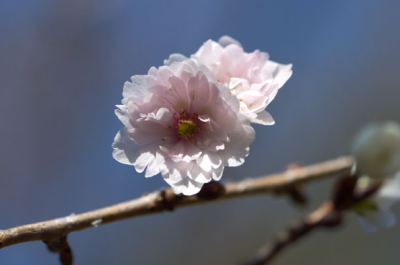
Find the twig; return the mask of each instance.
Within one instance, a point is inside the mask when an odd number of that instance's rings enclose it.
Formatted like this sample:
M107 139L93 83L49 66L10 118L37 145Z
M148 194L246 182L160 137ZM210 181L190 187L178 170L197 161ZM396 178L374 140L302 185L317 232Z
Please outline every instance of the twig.
M228 199L259 194L272 193L276 191L280 191L285 188L289 188L299 183L304 183L345 172L349 172L354 162L353 157L343 157L337 159L309 166L288 170L284 172L253 179L230 183L223 185L216 182L212 182L204 186L199 194L191 196L176 195L170 188L148 194L136 199L111 206L79 214L37 223L19 226L1 231L0 232L0 248L8 247L12 245L35 240L50 242L56 241L72 232L128 218L169 211L179 207L189 206L216 200Z
M55 241L44 241L48 248L51 252L59 253L59 258L62 265L69 265L73 264L73 256L71 248L67 240L67 236L64 236Z
M354 205L374 194L378 190L381 185L381 182L377 182L369 187L361 191L356 190L357 177L347 175L338 180L337 184L333 193L332 199L325 202L317 209L303 218L296 221L292 221L291 225L277 237L251 261L244 264L249 265L265 265L270 263L276 256L293 243L318 228L327 228L336 227L342 224L344 212L350 209Z

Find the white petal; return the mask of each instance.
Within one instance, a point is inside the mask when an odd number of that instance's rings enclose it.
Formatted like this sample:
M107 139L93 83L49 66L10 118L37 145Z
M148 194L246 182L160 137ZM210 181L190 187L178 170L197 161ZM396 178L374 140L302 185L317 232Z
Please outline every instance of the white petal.
M202 152L202 150L192 143L190 142L185 142L185 152L186 156L188 156L190 160L195 160L201 156Z
M185 161L187 163L191 162L192 160L196 160L202 154L202 150L195 145L190 142L184 141L180 141L176 144L175 144L169 152L167 152L173 161L177 162L181 161Z
M202 155L197 159L197 165L199 165L203 170L207 172L211 172L214 168L219 168L222 164L222 160L221 156L217 153L215 152L203 151Z
M213 71L220 57L223 50L223 47L218 43L214 41L210 40L207 40L192 57L193 58L199 59L200 63L204 64L210 71Z
M219 168L222 164L222 160L220 155L218 154L220 153L214 152L207 152L207 154L209 157L213 168L216 169L214 168Z
M188 89L186 85L181 78L175 77L177 76L174 76L170 77L169 81L171 85L172 86L170 90L165 93L169 96L169 99L176 112L181 112L183 108L185 110L189 110L189 106L190 102L189 93Z
M127 132L130 138L137 144L141 146L151 144L157 141L161 141L162 135L157 133L158 132L149 132L148 130L144 130L139 128L132 128L127 131Z
M274 83L278 84L278 88L281 88L291 76L292 74L292 69L291 71L292 65L292 64L285 65L272 61L269 60L266 65L265 67L268 69L273 73L274 77Z
M217 181L219 181L222 177L224 169L224 167L222 164L221 166L217 168L212 171L212 178Z
M115 112L116 115L123 124L128 128L132 128L132 126L129 120L129 118L126 107L120 104L119 109L116 109Z
M170 158L158 152L157 151L156 157L157 163L159 167L159 169L165 181L171 185L175 183L179 182L188 177L188 170L189 172L192 168L194 163L187 163L183 161L179 162L175 162Z
M224 157L224 165L227 166L232 167L236 167L242 165L245 161L245 157L247 157L249 152L249 148L247 148L243 151L240 150L240 151L232 149L228 149L223 153Z
M191 101L191 112L200 113L209 100L209 85L204 75L196 75L196 76L189 79L188 86L189 93Z
M153 113L149 113L146 118L146 121L149 121L154 122L161 125L161 126L166 127L171 123L172 115L172 114L169 109L165 108L160 108L155 114Z
M218 42L222 45L221 46L225 47L232 44L235 45L242 47L240 43L236 40L229 36L225 35L221 37Z
M169 79L170 77L175 75L172 68L167 66L163 66L159 68L157 74L157 83L158 85L170 87Z
M247 105L248 108L250 112L258 112L264 110L267 105L268 100L268 96L258 91L254 91L250 90L242 93L238 94L238 98Z
M210 172L212 168L212 164L210 158L207 154L203 154L202 156L197 159L197 165L199 165L204 171L209 172Z
M133 123L137 127L128 129L127 133L132 140L137 144L142 146L158 142L160 143L161 141L169 136L173 133L169 127L172 121L172 115L168 109L164 108L161 108L155 112L148 113L147 115L143 114L140 114L141 117Z
M206 123L211 121L211 119L209 115L207 114L203 114L205 115L199 115L198 118L199 120Z
M229 84L228 83L228 88L230 89L233 94L237 95L242 92L247 91L251 88L249 81L243 78L241 78L233 77L232 79L231 77Z
M214 140L212 141L211 141L207 147L207 151L208 150L212 152L215 152L220 150L224 150L225 149L225 145L222 141Z
M134 164L135 168L138 173L142 173L147 166L155 160L155 156L151 152L147 151L149 152L141 152L141 153L137 159Z
M139 152L140 146L136 145L127 135L127 128L122 128L115 137L114 141L112 145L113 149L114 149L113 154L114 159L121 163L129 165L133 165L137 158L140 154Z
M152 159L154 160L152 162L148 164L147 169L145 175L146 179L147 178L157 175L159 173L160 173L159 167L157 163L156 159Z
M192 170L190 170L188 176L193 180L200 183L206 183L210 182L212 178L210 174L211 173L209 173L205 171L200 167L196 164L194 164Z
M124 84L123 93L123 97L126 98L139 98L144 96L147 91L147 76L145 75L136 75L131 77L132 82L127 82Z
M171 185L172 188L176 194L180 194L181 193L187 196L193 195L198 193L201 189L203 185L203 183L199 183L187 177L183 180L177 183Z
M256 113L256 118L251 119L252 122L257 124L266 125L274 125L275 123L275 122L272 116L265 110L258 113Z
M176 54L171 54L168 59L164 60L164 65L168 65L167 66L171 65L175 62L181 62L189 58L187 58L187 57L181 54L175 53Z
M155 67L151 67L148 72L148 76L153 77L151 78L155 78L157 77L158 69Z
M244 163L245 159L248 155L249 151L249 147L248 147L255 137L255 131L251 126L247 125L239 124L232 133L228 134L230 141L225 143L225 150L219 151L224 161L224 166L229 166L234 167L239 166ZM240 119L243 121L243 118Z
M169 152L168 154L171 159L177 162L181 161L184 156L185 150L185 146L184 141L179 141L179 142L175 144Z

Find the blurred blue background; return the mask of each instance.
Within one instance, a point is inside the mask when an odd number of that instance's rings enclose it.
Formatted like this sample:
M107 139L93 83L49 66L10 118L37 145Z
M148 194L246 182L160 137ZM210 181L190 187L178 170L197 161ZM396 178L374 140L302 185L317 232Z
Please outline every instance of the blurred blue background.
M294 64L294 74L268 109L277 122L274 126L256 126L257 137L246 163L239 168L227 169L224 174L225 181L257 176L283 170L289 162L312 163L347 154L353 136L359 128L368 122L393 119L400 122L400 70L400 2L396 0L312 1L281 1L275 0L253 1L214 0L190 1L88 1L0 0L0 145L1 229L86 211L138 197L143 194L166 186L161 177L146 179L131 167L117 163L111 156L113 138L122 125L114 114L114 105L120 103L123 83L136 74L145 74L151 66L159 66L169 54L179 52L188 55L195 52L205 40L227 34L239 40L247 51L258 49L269 53L273 61ZM287 224L287 220L303 215L329 196L331 181L327 180L307 186L312 202L307 209L296 209L287 199L262 196L198 206L160 215L127 220L71 234L69 239L75 253L76 264L186 264L235 264L252 256L264 242ZM352 214L346 216L346 225L336 230L318 231L286 251L274 264L356 265L398 265L399 226L370 235L364 232ZM58 264L57 256L48 252L42 242L31 242L0 250L0 264Z

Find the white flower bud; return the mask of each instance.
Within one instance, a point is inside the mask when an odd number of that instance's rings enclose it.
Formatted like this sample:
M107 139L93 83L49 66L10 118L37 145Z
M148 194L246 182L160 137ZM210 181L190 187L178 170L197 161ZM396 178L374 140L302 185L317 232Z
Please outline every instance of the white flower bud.
M379 123L371 124L365 127L360 131L355 140L352 147L352 152L357 162L357 173L360 175L366 175L373 178L381 178L389 176L393 176L396 172L400 170L400 124L393 122L387 122L383 123Z

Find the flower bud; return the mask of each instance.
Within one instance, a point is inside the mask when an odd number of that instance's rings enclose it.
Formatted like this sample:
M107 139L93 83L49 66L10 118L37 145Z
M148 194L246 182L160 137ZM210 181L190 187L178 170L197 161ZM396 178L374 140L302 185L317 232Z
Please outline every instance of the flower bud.
M380 178L392 176L398 171L400 170L400 125L395 122L386 122L382 123L376 123L368 125L359 132L353 143L352 152L355 157L357 164L357 173L360 175L366 175L373 178Z

